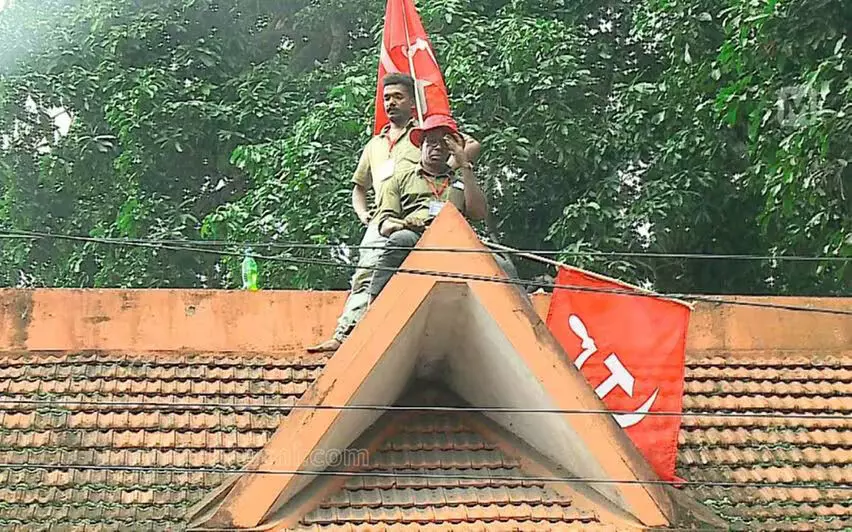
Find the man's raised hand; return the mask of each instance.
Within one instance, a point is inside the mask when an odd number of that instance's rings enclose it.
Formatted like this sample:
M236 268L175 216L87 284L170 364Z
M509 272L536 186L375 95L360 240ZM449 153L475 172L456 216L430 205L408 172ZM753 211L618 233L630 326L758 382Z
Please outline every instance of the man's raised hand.
M456 166L461 167L467 165L469 161L466 153L464 150L464 145L455 135L447 134L444 138L447 146L455 161Z

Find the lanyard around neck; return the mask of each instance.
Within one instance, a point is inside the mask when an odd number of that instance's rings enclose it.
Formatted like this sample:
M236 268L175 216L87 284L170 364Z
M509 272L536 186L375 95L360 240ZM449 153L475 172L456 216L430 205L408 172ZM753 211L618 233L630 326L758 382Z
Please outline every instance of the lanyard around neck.
M436 187L433 180L425 176L424 178L435 196L436 200L441 200L444 193L449 184L449 178L439 187L441 188Z
M389 151L392 151L395 146L402 138L406 136L411 128L411 124L410 121L396 139L391 140L391 134L390 127L385 134L389 144Z

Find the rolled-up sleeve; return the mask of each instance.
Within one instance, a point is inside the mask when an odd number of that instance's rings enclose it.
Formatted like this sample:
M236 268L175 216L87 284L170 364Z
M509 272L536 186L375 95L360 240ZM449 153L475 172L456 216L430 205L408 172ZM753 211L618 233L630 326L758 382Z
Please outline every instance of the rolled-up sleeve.
M369 162L369 153L370 145L368 144L362 151L357 167L352 177L352 182L368 190L372 185L372 181L371 170Z

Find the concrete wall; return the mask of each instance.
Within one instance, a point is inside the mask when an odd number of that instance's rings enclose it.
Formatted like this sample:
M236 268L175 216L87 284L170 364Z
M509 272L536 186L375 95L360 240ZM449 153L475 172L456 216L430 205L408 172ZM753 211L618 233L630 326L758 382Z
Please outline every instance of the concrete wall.
M3 289L0 293L0 351L31 351L106 350L180 352L268 352L294 353L330 334L345 297L345 292L270 291L255 292L200 290L25 290ZM692 314L687 345L689 355L753 356L757 353L852 353L852 316L700 303ZM737 297L737 301L852 310L852 298L757 298ZM535 307L542 317L546 316L550 296L545 294L534 296Z
M0 351L28 350L32 351L73 350L180 351L226 352L230 351L273 352L299 350L332 331L346 294L337 292L267 291L256 292L199 290L69 290L53 289L29 291L0 289Z

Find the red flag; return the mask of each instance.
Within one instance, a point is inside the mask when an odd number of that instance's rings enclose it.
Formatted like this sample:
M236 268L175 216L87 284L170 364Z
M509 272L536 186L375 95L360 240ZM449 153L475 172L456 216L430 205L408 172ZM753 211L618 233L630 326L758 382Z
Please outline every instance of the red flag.
M377 134L389 121L383 107L383 86L382 79L387 73L400 72L412 75L416 80L424 119L434 114L451 115L447 89L431 44L412 0L387 0L382 46L378 70L378 78L375 108L375 122L374 133ZM411 71L412 65L414 70L413 75Z
M546 324L565 351L609 409L627 413L613 415L662 480L677 481L675 472L680 416L652 416L648 412L682 412L685 347L690 308L683 303L651 297L580 291L556 288L551 300ZM625 291L630 287L578 270L561 268L555 284Z

